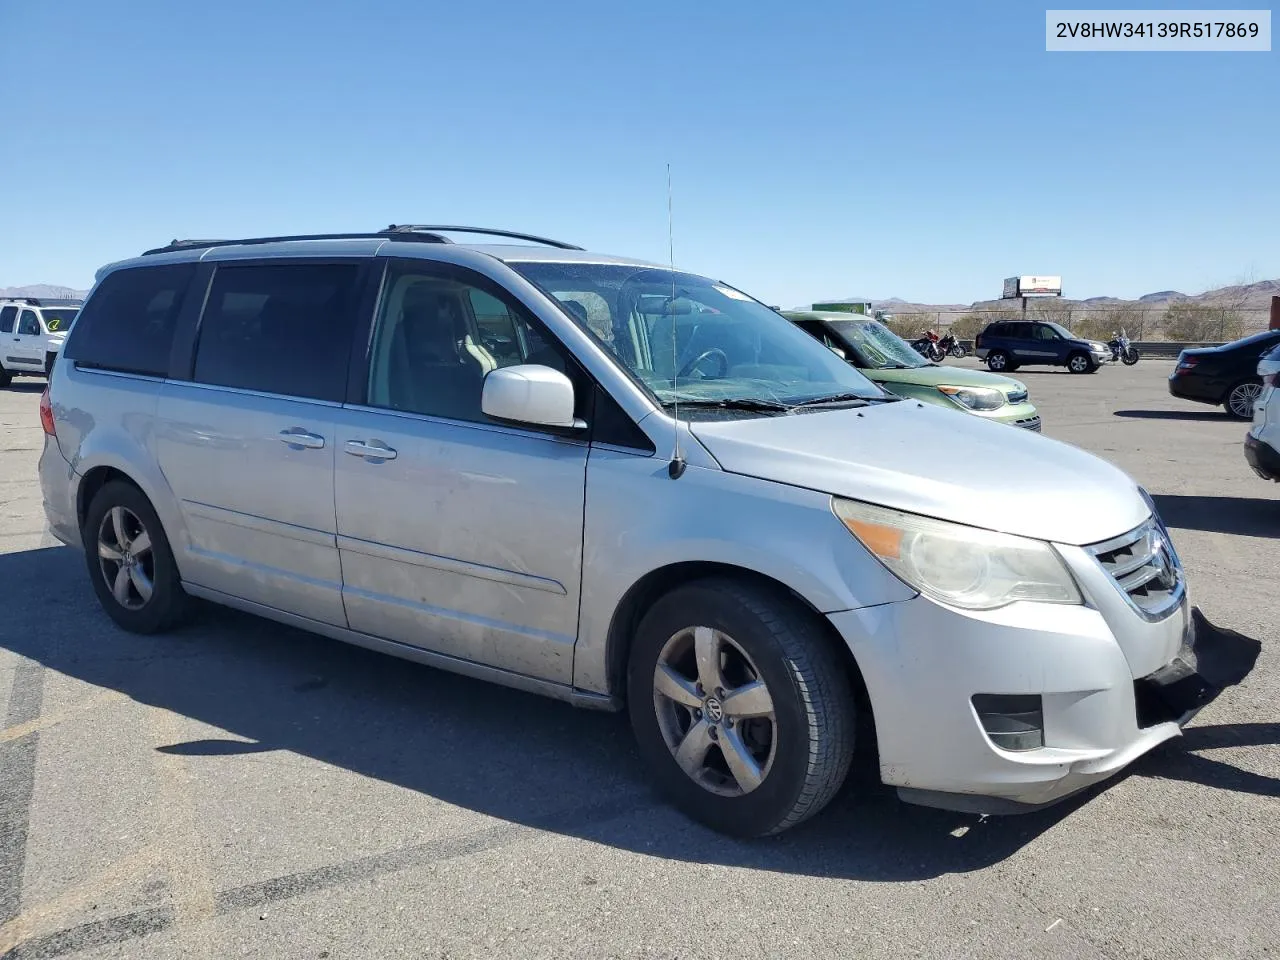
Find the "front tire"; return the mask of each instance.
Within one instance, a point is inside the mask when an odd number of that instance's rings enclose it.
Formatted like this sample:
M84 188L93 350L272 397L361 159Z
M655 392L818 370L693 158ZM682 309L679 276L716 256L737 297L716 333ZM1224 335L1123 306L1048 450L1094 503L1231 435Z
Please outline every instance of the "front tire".
M993 372L1000 373L1012 369L1012 365L1009 356L1006 352L999 350L991 352L988 356L986 361L989 369Z
M956 345L950 349L950 355L955 358L960 359L966 357L968 352L966 348L960 345Z
M117 480L105 484L91 502L81 530L89 576L102 607L121 628L134 633L149 634L163 632L178 624L187 612L188 602L169 543L157 514L145 495L130 483Z
M1081 374L1090 373L1096 370L1096 365L1088 355L1082 352L1078 352L1070 355L1067 361L1067 368L1073 374Z
M0 367L0 388L6 388L12 383L12 375L6 370Z
M657 601L642 620L632 646L627 677L630 718L640 751L660 788L689 816L715 829L735 836L752 837L782 832L818 812L834 797L846 778L854 752L855 700L845 668L813 614L781 593L716 578L679 587Z
M1122 356L1122 361L1124 365L1131 366L1137 364L1140 358L1140 353L1136 348L1130 347Z
M1228 391L1223 403L1225 410L1231 417L1241 420L1252 420L1254 411L1254 404L1260 396L1262 391L1261 383L1256 379L1247 379L1236 384Z

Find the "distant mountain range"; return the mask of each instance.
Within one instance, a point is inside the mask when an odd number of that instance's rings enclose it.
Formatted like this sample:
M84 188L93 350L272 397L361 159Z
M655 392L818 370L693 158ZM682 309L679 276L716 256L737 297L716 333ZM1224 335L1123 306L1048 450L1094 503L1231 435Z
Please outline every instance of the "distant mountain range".
M87 295L88 290L76 290L69 287L47 284L36 284L32 285L0 288L0 298L13 297L28 297L58 299L79 299Z
M1230 304L1234 309L1249 315L1266 313L1269 309L1272 297L1280 295L1280 279L1218 288L1197 294L1186 294L1172 289L1145 294L1134 300L1104 296L1075 300L1063 297L1059 302L1064 308L1071 304L1081 311L1102 310L1112 307L1135 306L1150 311L1163 311L1172 302L1185 302L1211 304ZM959 317L969 313L1016 308L1017 301L990 300L964 304L928 304L904 300L900 298L872 301L873 310L896 314L924 313L938 314L940 323L948 323Z

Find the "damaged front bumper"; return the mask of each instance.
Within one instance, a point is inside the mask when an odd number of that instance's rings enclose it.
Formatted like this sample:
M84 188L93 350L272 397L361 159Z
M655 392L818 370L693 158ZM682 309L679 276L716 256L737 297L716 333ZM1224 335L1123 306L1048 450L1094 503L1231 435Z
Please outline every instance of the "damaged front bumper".
M1212 625L1197 608L1171 618L1173 655L1167 663L1135 680L1126 657L1098 611L1076 608L1007 610L978 619L919 599L831 616L859 660L875 715L882 779L910 803L985 814L1028 812L1062 800L1114 774L1156 746L1180 734L1183 726L1226 688L1243 680L1255 665L1261 646L1257 641ZM888 637L912 637L909 659Z

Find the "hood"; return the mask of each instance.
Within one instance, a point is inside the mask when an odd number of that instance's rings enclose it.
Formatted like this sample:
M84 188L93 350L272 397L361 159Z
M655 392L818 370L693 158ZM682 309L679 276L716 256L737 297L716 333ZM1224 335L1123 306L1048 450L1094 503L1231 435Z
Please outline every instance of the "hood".
M876 382L901 383L933 387L941 385L994 388L1006 394L1026 392L1025 385L1015 379L979 370L974 370L950 366L935 365L908 369L895 369L891 368L875 369L860 368L859 372Z
M1122 534L1141 524L1150 514L1135 482L1121 470L1080 449L1036 434L909 400L884 404L795 415L692 422L691 430L726 471L813 490L978 527L1072 545L1094 544Z

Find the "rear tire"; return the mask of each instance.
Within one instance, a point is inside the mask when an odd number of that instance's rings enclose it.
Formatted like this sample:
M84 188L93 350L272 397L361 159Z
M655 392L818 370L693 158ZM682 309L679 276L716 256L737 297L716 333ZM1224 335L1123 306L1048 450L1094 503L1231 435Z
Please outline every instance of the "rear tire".
M6 388L12 383L12 375L6 370L0 367L0 388Z
M1249 420L1253 419L1254 405L1261 394L1262 389L1260 381L1254 377L1236 383L1227 393L1222 404L1228 415L1238 420Z
M81 531L89 576L102 607L121 628L134 633L147 634L163 632L177 625L186 614L189 605L168 540L157 514L145 495L131 483L115 480L104 485L91 502Z
M631 721L640 751L661 790L687 815L717 830L744 838L778 833L817 813L834 797L848 775L854 749L855 701L845 668L814 615L781 593L724 578L683 585L658 600L644 617L634 638L628 669L628 696Z
M1071 354L1067 359L1067 368L1073 374L1082 374L1096 372L1097 366L1088 355L1082 352L1077 352Z
M1005 351L999 350L990 352L986 360L987 366L992 372L1001 373L1009 370L1016 369L1010 357Z

